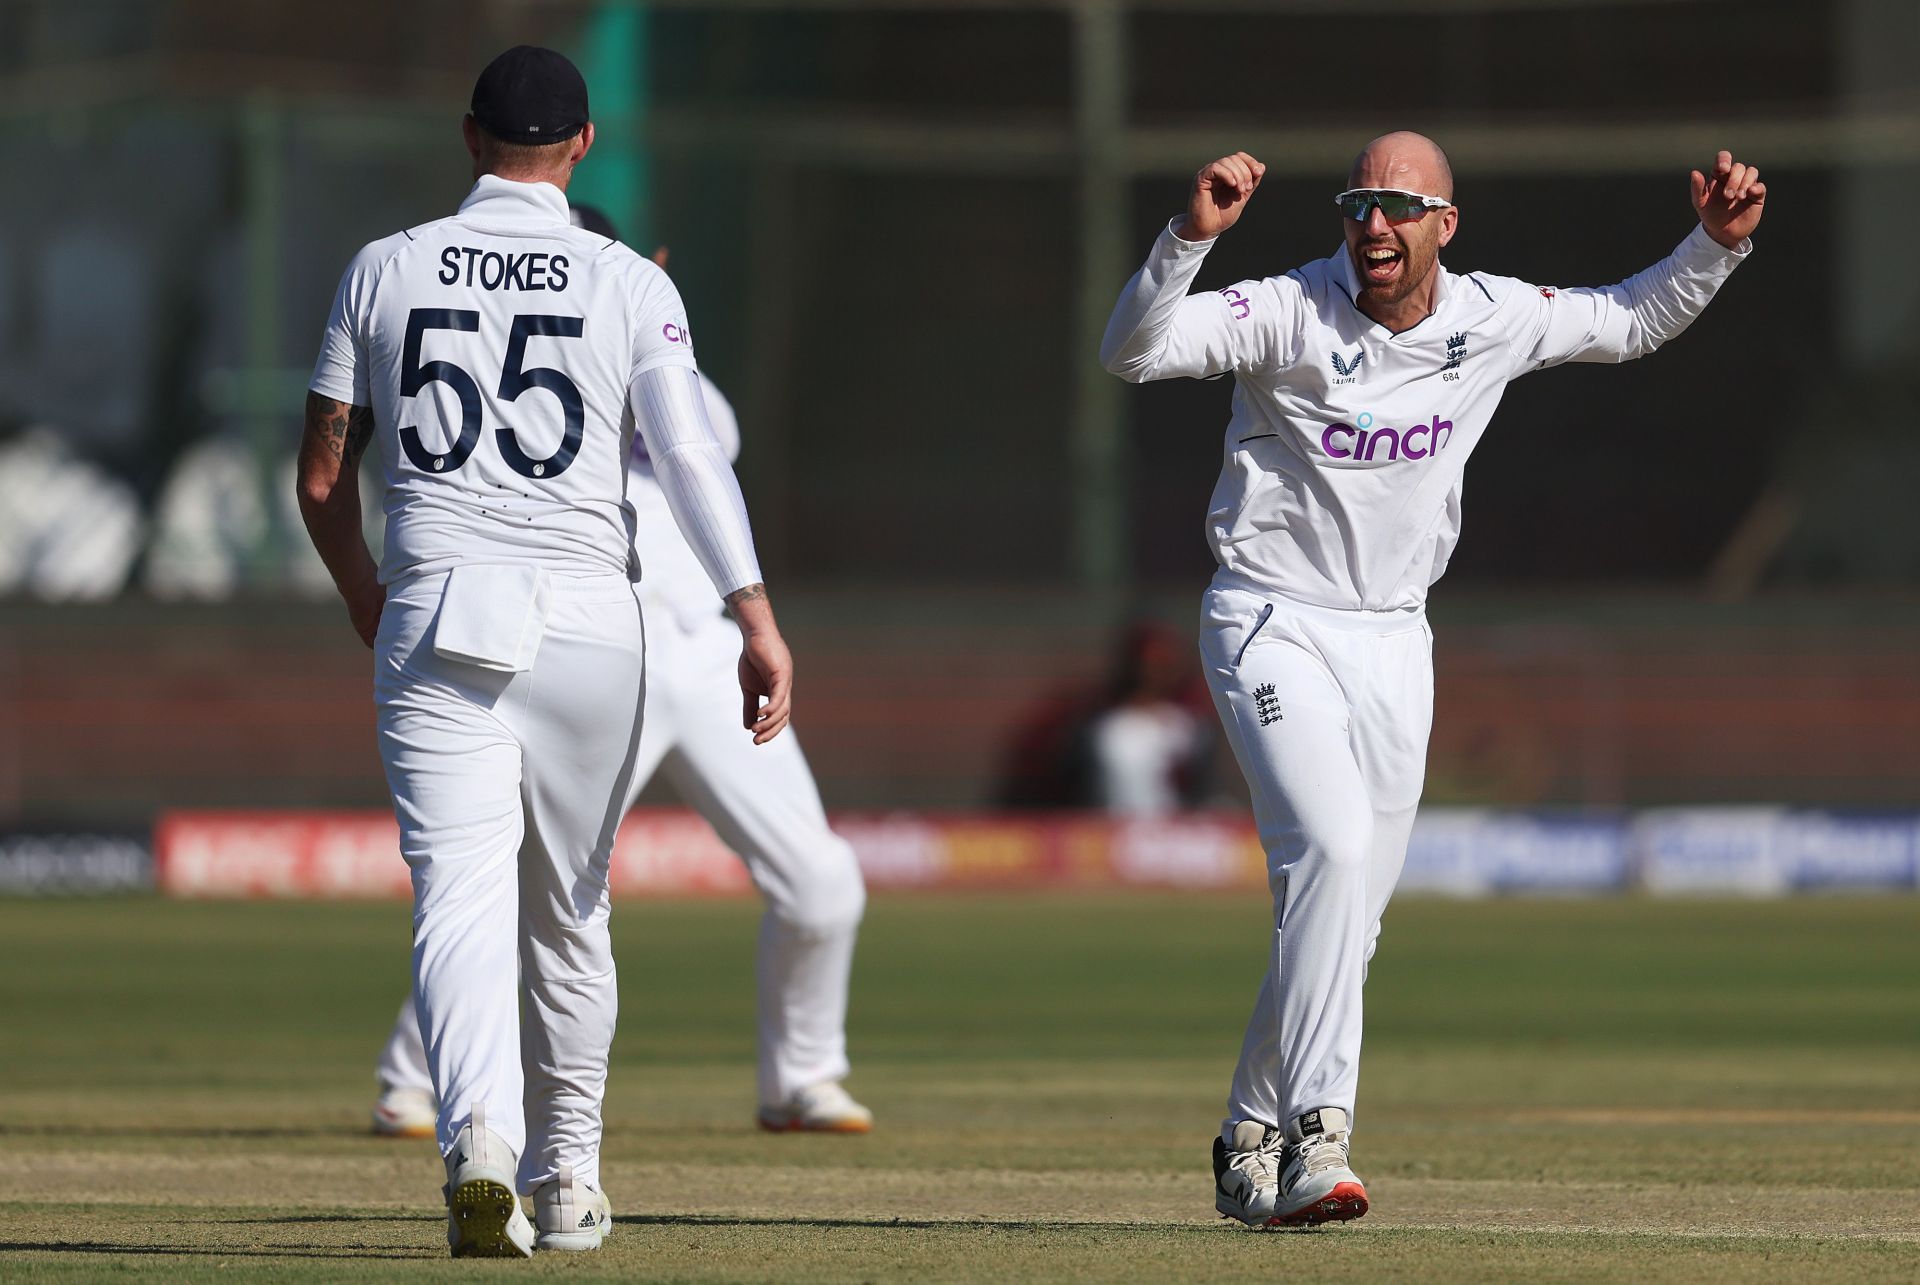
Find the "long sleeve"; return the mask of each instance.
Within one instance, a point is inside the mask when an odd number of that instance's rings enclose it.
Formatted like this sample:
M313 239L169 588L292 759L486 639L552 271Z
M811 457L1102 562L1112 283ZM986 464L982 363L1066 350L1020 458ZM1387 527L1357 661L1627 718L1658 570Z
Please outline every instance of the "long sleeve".
M721 597L762 580L744 501L724 448L709 425L698 371L684 365L657 365L642 370L632 380L628 396L656 478L682 534Z
M1209 378L1223 373L1281 368L1290 358L1284 338L1293 332L1299 297L1297 285L1289 278L1242 282L1216 293L1188 294L1211 243L1191 243L1176 237L1170 225L1156 240L1145 264L1128 282L1117 303L1101 344L1101 362L1108 371L1132 383L1179 376Z
M1697 226L1670 256L1614 286L1559 289L1544 288L1513 281L1502 308L1518 374L1569 362L1621 362L1647 355L1683 331L1704 309L1736 266L1751 252L1749 242L1734 250L1725 249Z

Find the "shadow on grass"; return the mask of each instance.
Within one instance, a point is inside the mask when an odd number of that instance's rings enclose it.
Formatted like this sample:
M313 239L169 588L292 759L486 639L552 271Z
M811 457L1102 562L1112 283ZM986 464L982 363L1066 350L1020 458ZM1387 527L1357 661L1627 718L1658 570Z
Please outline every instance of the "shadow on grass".
M274 1225L293 1226L312 1223L404 1222L414 1222L445 1226L447 1219L446 1214L386 1213L341 1214L310 1214L269 1217L198 1219L192 1221L214 1225Z
M361 1137L382 1141L365 1128L354 1125L307 1127L230 1127L63 1125L20 1124L0 1122L0 1137L39 1137L140 1138L183 1140L206 1139L244 1139L267 1140Z
M988 1218L912 1219L896 1217L850 1218L764 1217L688 1214L616 1214L613 1225L684 1228L757 1227L828 1228L832 1229L1024 1232L1040 1233L1063 1231L1151 1231L1157 1234L1184 1232L1214 1234L1224 1229L1245 1231L1249 1229L1230 1227L1226 1220L1215 1223L1171 1223L1154 1221L1032 1220ZM1323 1226L1261 1228L1260 1234L1319 1234L1334 1225Z
M220 1258L313 1258L350 1260L379 1259L414 1261L424 1258L444 1256L444 1248L437 1254L426 1248L416 1251L369 1247L337 1246L217 1247L104 1242L63 1242L49 1243L0 1241L0 1253L14 1252Z

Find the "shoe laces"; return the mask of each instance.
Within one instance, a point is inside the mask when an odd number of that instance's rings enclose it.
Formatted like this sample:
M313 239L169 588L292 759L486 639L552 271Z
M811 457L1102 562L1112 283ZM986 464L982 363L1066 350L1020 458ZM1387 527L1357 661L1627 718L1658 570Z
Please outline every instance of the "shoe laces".
M1285 1137L1280 1129L1269 1128L1260 1143L1254 1149L1242 1151L1230 1150L1226 1153L1228 1166L1245 1174L1259 1187L1277 1184L1279 1170L1285 1151Z
M1348 1158L1348 1134L1343 1132L1311 1135L1295 1145L1295 1156L1303 1177L1309 1177L1327 1170L1346 1166Z

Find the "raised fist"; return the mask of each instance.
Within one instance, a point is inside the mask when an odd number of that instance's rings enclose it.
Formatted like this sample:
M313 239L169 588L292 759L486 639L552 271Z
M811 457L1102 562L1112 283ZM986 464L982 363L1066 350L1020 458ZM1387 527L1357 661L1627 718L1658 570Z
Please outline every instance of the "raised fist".
M1186 220L1177 233L1184 241L1202 241L1212 239L1234 225L1264 175L1265 166L1248 153L1238 152L1207 164L1196 175L1190 196Z

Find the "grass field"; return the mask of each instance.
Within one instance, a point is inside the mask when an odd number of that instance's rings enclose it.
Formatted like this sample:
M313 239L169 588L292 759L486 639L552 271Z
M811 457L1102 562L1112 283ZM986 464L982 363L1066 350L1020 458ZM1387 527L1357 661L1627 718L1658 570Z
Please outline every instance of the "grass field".
M475 1265L445 1260L434 1149L363 1136L373 1058L405 983L408 914L402 905L174 904L150 900L0 904L0 1279L92 1279L134 1271L190 1279L547 1274L689 1280L1393 1278L1484 1280L1913 1280L1920 1276L1920 900L1403 902L1394 906L1369 988L1369 1034L1354 1160L1376 1202L1361 1222L1312 1232L1255 1234L1213 1217L1207 1151L1261 958L1267 911L1255 899L1134 895L1078 898L878 898L871 908L854 985L854 1089L878 1112L869 1137L767 1137L752 1129L750 904L624 904L616 915L624 1009L608 1106L607 1179L617 1230L600 1256Z

